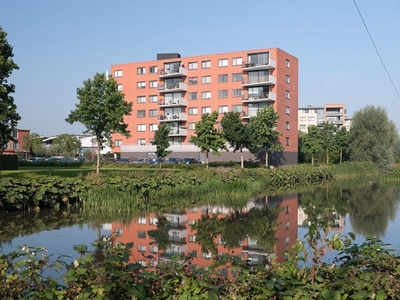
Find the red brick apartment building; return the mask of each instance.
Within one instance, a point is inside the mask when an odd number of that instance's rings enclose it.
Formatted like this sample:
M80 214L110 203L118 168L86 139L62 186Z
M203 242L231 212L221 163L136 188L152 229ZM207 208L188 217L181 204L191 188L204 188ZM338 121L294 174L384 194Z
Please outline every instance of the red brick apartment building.
M115 242L134 243L131 260L146 265L154 266L170 260L172 254L185 256L191 254L193 258L193 264L199 267L207 267L213 263L212 254L208 252L204 253L201 246L196 241L197 230L191 226L197 222L204 216L212 217L214 214L218 214L218 218L226 218L236 213L233 209L225 207L217 207L204 206L188 209L176 210L161 214L170 222L171 228L168 233L169 237L168 249L164 250L159 249L154 239L149 236L148 231L157 229L158 215L154 213L135 219L128 225L116 222L112 223L112 231L118 234ZM272 261L283 262L288 258L285 252L291 250L298 237L297 220L298 199L297 194L290 194L283 196L269 196L249 201L242 210L243 214L253 209L263 210L263 207L280 207L280 211L275 222L280 225L276 230L277 242L272 252L268 252L259 247L258 240L252 240L248 237L242 240L239 247L231 249L226 248L220 234L213 240L217 248L218 254L228 254L240 256L243 260L247 260L252 264L264 264ZM229 270L221 270L225 273ZM150 254L154 258L149 258Z
M244 122L248 122L251 116L256 115L258 109L272 105L280 116L277 125L277 130L283 133L279 142L286 148L281 155L271 156L271 164L297 164L298 134L298 59L278 48L261 49L187 57L182 57L177 53L157 54L157 60L114 65L111 67L112 73L118 83L118 87L125 95L125 100L133 103L132 115L125 118L132 136L128 139L118 134L113 134L114 151L124 157L149 157L156 149L151 143L158 125L167 121L171 128L170 139L172 155L178 157L190 156L202 159L202 155L197 147L191 145L189 141L194 132L195 123L201 119L201 115L216 110L222 117L225 112L234 111L240 112ZM209 160L239 160L239 154L223 152L221 157L211 156ZM254 158L248 151L244 158Z
M9 141L6 145L3 154L11 154L18 155L25 158L28 153L22 147L22 142L24 138L24 136L30 133L30 130L20 129L18 129L13 131L13 137L16 141Z

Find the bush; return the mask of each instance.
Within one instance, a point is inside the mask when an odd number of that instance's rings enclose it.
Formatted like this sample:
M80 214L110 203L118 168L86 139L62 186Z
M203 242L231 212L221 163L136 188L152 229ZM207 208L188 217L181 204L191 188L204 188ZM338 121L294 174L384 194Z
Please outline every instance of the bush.
M0 155L0 170L17 170L18 168L18 156L16 155Z

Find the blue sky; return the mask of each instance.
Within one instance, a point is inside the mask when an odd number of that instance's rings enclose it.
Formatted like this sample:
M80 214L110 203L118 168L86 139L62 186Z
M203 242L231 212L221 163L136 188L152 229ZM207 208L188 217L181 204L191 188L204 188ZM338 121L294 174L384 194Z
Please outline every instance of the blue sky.
M82 82L97 72L105 72L113 64L152 60L161 52L177 52L184 56L188 56L271 47L278 47L299 58L299 106L320 105L331 103L345 103L349 115L369 104L385 107L390 117L400 129L400 115L397 110L400 100L385 71L360 18L352 0L325 1L317 0L258 0L236 1L217 0L188 1L184 0L154 1L122 0L118 1L80 0L59 1L49 0L24 1L2 0L0 4L0 25L8 34L8 40L14 49L14 59L21 69L14 72L9 81L16 85L15 101L22 119L18 126L45 135L68 133L80 134L85 128L79 124L70 125L64 121L77 102L76 88L82 86ZM378 49L396 86L400 91L400 13L399 0L358 0L357 3Z

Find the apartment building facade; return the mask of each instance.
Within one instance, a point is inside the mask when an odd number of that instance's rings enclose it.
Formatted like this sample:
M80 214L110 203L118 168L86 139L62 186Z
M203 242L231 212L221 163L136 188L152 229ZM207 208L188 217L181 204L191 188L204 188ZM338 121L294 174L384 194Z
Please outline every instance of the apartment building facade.
M277 48L262 49L187 57L182 57L177 53L157 54L157 60L113 65L111 69L113 76L118 83L118 88L124 93L126 101L133 102L133 112L125 118L132 137L126 138L119 134L113 134L114 151L124 157L147 157L154 155L155 147L151 143L155 132L161 123L167 123L170 127L170 148L176 157L190 156L203 159L199 149L190 143L190 137L194 135L195 125L201 118L202 114L218 111L220 120L225 112L233 111L241 113L243 122L248 122L252 116L256 115L258 110L272 105L280 117L277 123L277 130L281 132L280 143L286 148L280 155L279 164L297 164L298 62L297 58ZM239 160L239 153L223 152L221 157L210 157L210 161L217 160ZM255 159L250 153L246 152L245 159ZM272 164L275 159L271 156Z
M298 129L303 132L308 132L308 128L311 126L316 126L321 127L324 122L329 123L334 125L338 128L345 127L349 129L351 125L351 117L346 116L345 104L327 104L322 107L318 106L313 106L309 105L305 107L298 107Z
M13 131L13 137L16 141L11 141L11 140L5 145L4 146L4 150L3 154L11 154L18 155L22 158L26 158L28 153L30 152L23 149L22 144L24 137L30 133L30 130L22 129L18 129Z

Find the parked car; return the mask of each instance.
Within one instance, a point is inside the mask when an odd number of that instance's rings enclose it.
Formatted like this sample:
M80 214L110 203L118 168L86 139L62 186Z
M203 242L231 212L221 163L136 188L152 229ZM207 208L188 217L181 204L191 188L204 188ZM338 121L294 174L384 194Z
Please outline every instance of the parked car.
M151 165L155 165L163 162L164 161L160 158L154 158L156 159L151 159L148 163Z
M69 157L64 157L66 158L63 158L59 161L62 162L68 162L69 163L73 161L73 159Z
M28 161L33 162L42 162L47 160L43 157L32 157L28 159Z
M195 158L187 157L189 158L183 158L181 161L182 164L197 164L201 163L200 161Z
M143 158L135 158L129 163L136 164L142 164L147 162L147 160Z
M117 161L117 163L129 163L130 161L130 159L128 158L119 158Z
M178 164L180 163L180 159L179 158L169 157L171 158L167 158L164 162L164 164Z

